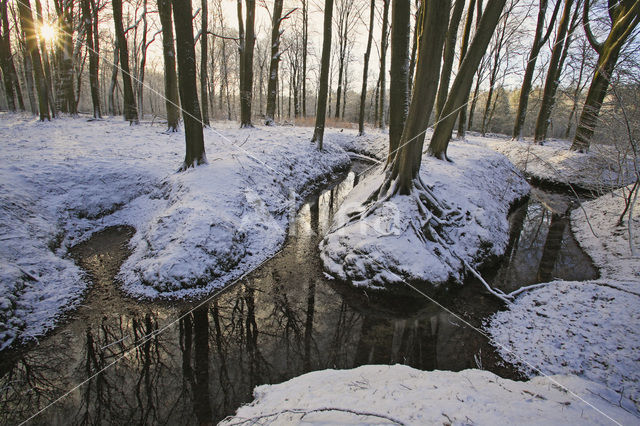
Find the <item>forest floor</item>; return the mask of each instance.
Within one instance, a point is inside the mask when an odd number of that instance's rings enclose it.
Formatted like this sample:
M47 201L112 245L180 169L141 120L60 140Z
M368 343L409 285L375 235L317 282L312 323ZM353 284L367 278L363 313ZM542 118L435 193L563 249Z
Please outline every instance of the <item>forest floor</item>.
M349 168L349 156L332 141L346 137L344 133L328 130L323 153L310 143L311 129L290 127L238 129L236 123L222 123L214 129L205 129L205 144L209 165L178 173L184 154L184 133L166 133L161 126L144 124L132 127L118 118L90 122L85 118L67 118L42 123L29 116L2 114L0 118L1 149L0 154L0 315L0 350L18 338L25 343L53 328L60 315L80 303L89 282L69 255L69 248L87 239L94 233L113 225L131 225L137 230L131 242L132 254L122 267L119 277L124 291L135 297L195 297L221 287L257 266L277 252L284 242L289 222L309 194Z
M132 127L118 119L91 121L80 118L41 123L30 117L4 114L0 116L0 229L0 350L16 341L29 342L53 328L64 312L80 304L89 282L69 255L69 249L104 228L127 224L136 230L131 242L132 254L119 272L122 289L131 296L147 298L194 298L226 285L271 257L282 245L291 219L307 195L349 167L349 153L385 161L387 135L377 132L357 138L354 131L327 130L322 154L309 141L313 128L280 127L239 130L236 123L217 124L204 132L209 165L176 174L184 153L183 133L165 133L161 127L144 124ZM368 366L342 371L326 370L301 376L283 384L255 388L256 402L241 408L231 423L247 418L348 423L363 422L362 412L369 412L366 422L431 423L493 423L497 417L512 422L546 422L638 423L638 333L633 328L640 318L638 282L639 260L631 255L628 236L614 224L621 209L622 198L608 195L573 211L572 226L580 243L601 270L600 279L584 283L554 282L522 295L487 326L504 357L532 376L537 368L545 373L563 375L517 383L480 370L423 372L403 366ZM473 264L482 249L485 257L501 254L507 235L506 215L511 204L528 192L528 185L505 158L485 148L504 151L505 140L469 136L466 142L451 143L452 164L425 158L421 175L435 195L461 214L461 226L450 229L457 257ZM362 229L352 231L351 248L374 247L385 238L406 244L409 263L421 259L420 243L393 233L399 223L406 232L411 222L400 220L416 210L400 208L388 214L371 213L373 228L388 233L370 240ZM332 235L347 223L345 212L361 204L362 194L380 182L381 174L372 173L341 207ZM325 264L344 266L349 249L334 257L325 239ZM386 254L375 258L393 271L399 271ZM441 271L443 279L460 272L460 266ZM372 267L357 260L349 265L363 271ZM542 171L522 168L525 173L547 179ZM556 154L536 152L545 159L564 155L558 150ZM335 274L358 279L335 267ZM435 259L416 277L437 265ZM592 178L602 188L602 174ZM534 150L555 148L552 143ZM633 224L640 221L636 208ZM552 168L556 174L564 162ZM638 248L636 234L630 238Z

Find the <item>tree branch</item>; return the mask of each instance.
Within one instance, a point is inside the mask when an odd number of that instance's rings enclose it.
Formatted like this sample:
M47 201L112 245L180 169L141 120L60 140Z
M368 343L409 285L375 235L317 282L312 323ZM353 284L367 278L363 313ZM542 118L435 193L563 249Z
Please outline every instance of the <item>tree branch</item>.
M585 0L583 12L583 26L586 37L590 44L597 53L601 55L603 48L603 43L597 41L591 30L589 19L590 0Z

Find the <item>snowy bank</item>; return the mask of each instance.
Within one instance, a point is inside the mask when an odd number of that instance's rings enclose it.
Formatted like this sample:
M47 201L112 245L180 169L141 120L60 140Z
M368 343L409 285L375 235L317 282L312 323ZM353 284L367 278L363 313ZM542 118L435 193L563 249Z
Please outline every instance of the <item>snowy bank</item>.
M347 137L328 130L324 152L320 153L309 141L311 129L294 128L262 128L239 130L236 123L217 125L221 133L205 128L205 143L209 164L183 173L176 173L184 155L184 133L165 133L161 127L142 125L132 127L118 119L88 122L84 119L61 119L40 123L29 117L2 113L0 121L1 144L0 155L0 327L0 350L20 335L24 341L50 330L62 311L77 306L87 285L82 272L68 256L68 248L109 226L125 224L133 226L137 231L131 242L133 253L119 273L125 291L137 297L178 297L193 296L220 287L268 258L278 250L285 238L289 218L310 192L349 166L349 157L332 140Z
M503 138L495 138L467 135L467 142L489 147L507 156L511 162L528 176L541 183L565 187L570 184L577 190L584 190L602 193L627 185L635 180L634 159L630 149L625 152L613 146L593 144L588 154L569 150L572 142L564 140L547 140L544 145L538 145L530 141L514 141Z
M327 370L309 373L280 384L259 386L254 391L255 401L238 409L236 415L225 419L221 424L235 425L246 424L466 424L493 425L497 423L512 424L611 424L612 419L623 424L634 424L638 420L616 404L611 404L606 401L617 396L600 384L569 376L555 376L549 379L540 377L526 382L517 382L501 378L487 371L465 370L457 373L442 371L425 372L401 365L388 366L370 365L348 370ZM569 388L573 394L562 388Z
M507 215L512 204L529 193L529 186L509 161L502 155L483 147L453 142L448 151L453 163L438 160L427 155L423 156L420 175L424 183L432 187L433 194L441 201L457 212L457 219L444 226L441 233L448 244L422 237L416 230L423 227L417 220L421 215L414 196L396 196L379 204L371 214L355 222L350 219L362 209L363 204L380 185L384 176L381 167L367 177L348 195L335 217L331 230L320 245L322 259L326 270L340 279L351 282L355 285L376 288L403 289L399 284L404 281L425 287L426 281L435 287L451 282L461 282L465 273L463 262L476 266L487 260L503 254L508 241L508 226Z
M553 282L519 297L508 310L497 313L490 321L488 329L501 355L507 360L521 367L522 371L532 375L538 374L532 366L546 374L575 374L603 384L633 401L632 410L640 419L640 332L637 326L640 322L640 258L631 256L626 223L621 228L616 224L624 206L620 191L583 204L584 209L575 209L572 213L572 227L579 243L600 269L601 279L584 282ZM640 228L640 213L637 208L634 212L634 229ZM633 242L636 252L640 250L640 239L635 233Z

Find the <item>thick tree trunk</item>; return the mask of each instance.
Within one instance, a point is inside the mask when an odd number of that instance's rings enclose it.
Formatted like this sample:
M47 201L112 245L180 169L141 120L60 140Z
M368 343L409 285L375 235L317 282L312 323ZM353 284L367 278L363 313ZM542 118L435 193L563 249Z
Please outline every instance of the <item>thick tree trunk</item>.
M381 193L391 189L394 193L409 194L413 187L419 172L425 135L428 123L425 117L431 114L435 102L440 72L440 65L446 33L447 21L450 5L450 0L427 1L422 19L419 43L419 48L414 86L414 91L397 153L390 166L388 174L383 185ZM396 106L391 104L392 109ZM390 187L395 184L395 188Z
M136 106L133 90L129 65L128 60L129 62L128 48L123 26L122 13L122 0L112 0L114 26L118 49L122 80L123 84L124 110L124 118L132 124L138 122L138 112Z
M162 28L163 46L164 70L165 103L166 109L168 130L174 132L178 130L180 116L178 88L176 69L176 60L172 22L171 0L157 0L158 12Z
M266 125L273 125L276 107L277 88L278 78L278 70L280 59L280 27L283 4L283 0L275 0L272 18L271 47L271 52L267 92L267 102L265 122Z
M59 81L58 94L57 99L60 104L60 111L74 115L77 115L76 96L74 88L73 43L73 4L69 2L59 0L54 2L59 22L61 29L58 42Z
M429 154L441 159L446 159L446 152L455 122L455 111L461 108L467 102L474 75L485 53L491 38L501 16L506 0L489 0L480 21L474 38L455 78L441 114L442 118L436 126L429 147Z
M197 91L196 72L196 60L192 22L192 13L191 0L172 0L176 40L180 98L182 106L185 131L186 152L181 171L207 162L205 153L203 131Z
M542 143L546 138L548 128L552 110L555 104L555 97L559 84L559 80L562 69L562 65L561 60L565 38L569 37L569 29L571 10L573 4L573 0L566 0L562 16L559 22L551 57L549 63L540 109L537 117L534 138L535 143Z
M409 55L411 5L410 0L392 0L392 13L391 46L390 83L389 149L387 164L390 164L395 156L403 130L409 107Z
M89 59L89 70L90 88L93 110L93 118L101 118L101 113L99 93L98 68L98 54L94 46L93 26L93 20L98 18L93 16L91 8L90 0L82 0L81 3L83 17L85 28L85 34Z
M42 55L42 60L44 76L48 94L49 105L52 117L55 118L57 113L56 112L55 103L53 97L53 93L52 76L50 64L49 55L46 47L46 43L44 39L40 37L40 48ZM40 27L43 23L42 14L42 8L40 0L35 0L37 19L38 24Z
M115 97L115 93L117 84L117 79L119 64L119 50L117 46L117 40L114 46L114 55L113 64L108 95L108 111L111 116L117 115L117 109Z
M461 19L464 8L465 0L455 0L454 5L446 35L443 58L443 62L435 108L435 114L436 122L440 117L440 113L443 107L447 97L455 54L455 49L459 24Z
M375 10L375 0L371 0L369 27L366 51L364 57L362 84L360 100L359 119L359 134L360 136L364 134L364 121L366 97L368 74L368 69L371 50L372 43L374 22Z
M323 45L322 49L320 77L317 102L316 115L316 120L312 142L317 142L319 151L323 149L323 140L326 117L327 100L328 92L328 84L330 63L332 26L333 0L325 0L323 32Z
M38 98L38 104L40 119L42 121L51 119L49 108L49 96L43 71L40 54L37 42L36 30L34 24L32 12L29 0L21 0L18 4L18 8L21 25L25 34L27 48L31 59L31 63L33 70Z
M640 0L624 0L609 8L609 14L612 21L612 29L603 43L598 43L591 32L588 15L589 9L589 1L587 0L584 5L583 22L586 34L590 43L599 54L597 65L594 74L580 117L571 149L579 151L588 151L597 124L598 116L608 88L613 71L615 67L621 50L629 36L640 22Z
M388 30L389 24L388 22L389 8L391 0L383 0L383 16L381 40L380 72L379 77L380 81L379 96L379 100L378 104L379 110L378 115L379 121L378 125L381 129L385 129L385 107L386 85L386 60L388 44Z
M207 126L210 124L208 108L207 73L208 51L208 0L201 0L201 6L202 24L200 39L200 51L201 55L200 74L200 86L202 119L203 125Z
M255 21L255 0L246 0L247 9L246 14L245 33L242 51L240 89L241 123L241 127L252 127L251 114L253 87L253 60L255 40L255 33L254 29Z

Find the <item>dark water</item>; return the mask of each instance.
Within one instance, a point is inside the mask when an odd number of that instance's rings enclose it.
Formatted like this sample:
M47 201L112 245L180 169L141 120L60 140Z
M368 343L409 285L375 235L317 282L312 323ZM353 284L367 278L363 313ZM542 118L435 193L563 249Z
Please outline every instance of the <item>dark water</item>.
M284 248L275 258L218 297L189 313L194 304L143 304L122 297L112 279L128 254L126 243L134 231L128 227L110 228L72 250L79 264L90 273L94 284L83 306L66 323L34 347L3 353L0 362L0 420L8 424L19 423L45 408L31 423L41 424L148 423L186 424L211 423L233 413L240 404L250 401L252 389L259 384L281 382L309 371L328 368L349 368L368 363L404 363L420 369L460 370L467 368L484 368L508 378L519 378L518 373L498 357L484 336L464 323L477 327L501 306L473 282L441 301L447 311L421 297L396 299L346 287L325 278L317 251L318 242L330 225L334 211L353 186L355 176L352 171L342 183L312 199L301 210ZM562 209L568 198L540 193L513 213L508 262L493 271L493 284L507 290L552 276L568 279L592 278L596 272L573 240ZM66 397L46 408L61 395L86 380ZM552 214L535 197L542 198L557 214Z

